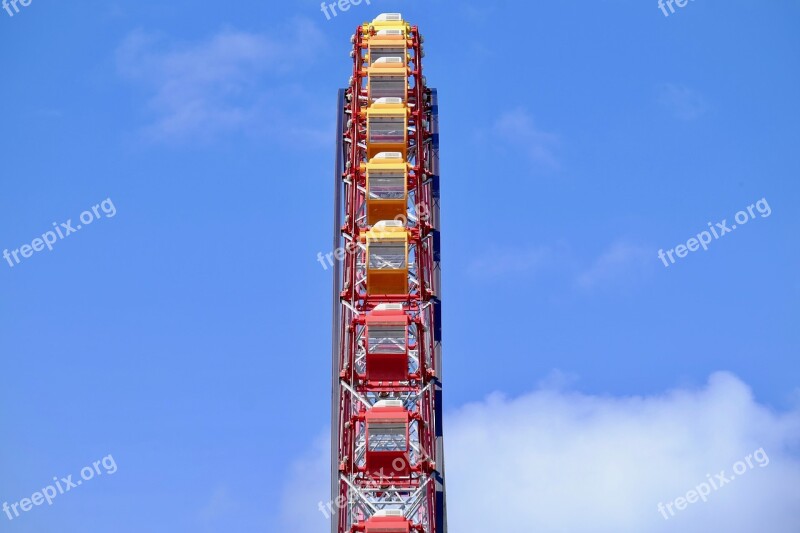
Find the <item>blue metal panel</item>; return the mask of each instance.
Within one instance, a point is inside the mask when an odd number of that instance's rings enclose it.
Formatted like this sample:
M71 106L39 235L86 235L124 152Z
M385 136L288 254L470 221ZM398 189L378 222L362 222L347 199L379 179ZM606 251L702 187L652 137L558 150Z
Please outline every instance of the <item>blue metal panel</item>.
M339 370L341 305L340 301L341 287L341 261L334 261L332 291L332 362L331 405L332 418L331 435L331 501L335 501L339 494L338 448L339 444L339 403L340 399ZM338 249L342 244L341 228L343 215L341 202L343 187L342 174L344 170L345 151L343 137L345 130L346 121L345 117L346 89L339 89L337 103L336 151L335 158L334 181L333 242L332 250ZM337 533L338 528L337 519L331 518L331 533Z

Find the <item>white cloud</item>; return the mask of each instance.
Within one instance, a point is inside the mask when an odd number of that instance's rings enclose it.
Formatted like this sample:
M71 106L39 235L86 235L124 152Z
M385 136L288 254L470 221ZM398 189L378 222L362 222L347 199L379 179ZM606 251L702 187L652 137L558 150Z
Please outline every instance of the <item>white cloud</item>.
M550 533L656 533L665 532L698 533L706 531L792 533L800 530L800 492L797 488L800 477L800 411L777 414L757 402L746 385L729 373L716 373L702 389L683 389L646 397L617 397L586 395L545 385L517 399L497 394L449 413L445 421L448 477L448 516L451 530L465 533L546 531ZM291 530L300 533L324 530L326 522L317 509L317 501L328 499L327 492L327 450L319 449L315 459L304 461L298 468L304 481L297 478L287 490L286 507L301 525ZM708 496L708 502L696 502L667 521L657 511L658 502L668 503L724 469L730 475L733 464L762 447L770 461L766 467L757 466Z
M491 128L491 132L494 138L499 139L507 146L520 150L537 164L552 168L558 168L559 164L554 153L559 141L558 136L544 131L536 127L533 120L527 110L520 108L500 115Z
M330 526L330 522L319 508L320 503L325 507L330 501L330 441L329 430L316 439L312 448L306 456L297 460L292 464L288 483L284 488L284 495L282 505L282 525L289 531L296 533L313 532L317 533L327 531Z
M269 35L230 29L225 29L201 41L193 43L178 43L141 31L136 31L127 36L117 51L118 70L123 77L144 87L150 94L147 108L154 118L146 129L147 136L156 141L210 140L227 133L274 128L276 135L286 135L286 129L276 125L276 119L283 125L295 124L307 116L303 112L306 94L295 86L282 83L282 78L294 69L309 65L324 44L323 36L314 24L300 20L294 22L292 32L285 35ZM282 116L288 101L297 112L291 123ZM309 132L297 131L301 136Z
M684 120L693 120L704 114L707 108L705 101L701 95L695 91L681 84L667 83L661 84L657 87L658 97L658 102L672 113L677 118Z
M211 495L207 503L199 512L197 517L201 528L205 530L209 530L224 523L229 516L237 511L240 507L238 503L232 499L227 488L223 487L217 487Z
M560 252L546 246L533 247L514 249L495 247L490 251L476 256L469 266L469 272L472 276L493 278L505 276L511 274L525 274L531 276L552 265L556 262Z
M474 5L470 5L462 2L459 6L461 16L473 23L487 23L491 16L493 16L496 11L496 6L486 3L482 3L479 7Z
M612 283L622 278L629 279L640 276L646 271L648 263L655 257L651 249L623 241L619 241L614 243L598 257L591 266L579 274L576 280L577 285L582 288L592 288L602 284Z
M572 277L574 287L581 289L591 289L602 285L617 284L622 281L642 280L653 263L653 249L621 240L613 243L592 261L578 259L574 251L564 243L534 246L517 243L517 248L506 245L496 245L475 257L468 266L468 273L474 277L490 279L510 276L519 281L521 274L527 279L565 272Z

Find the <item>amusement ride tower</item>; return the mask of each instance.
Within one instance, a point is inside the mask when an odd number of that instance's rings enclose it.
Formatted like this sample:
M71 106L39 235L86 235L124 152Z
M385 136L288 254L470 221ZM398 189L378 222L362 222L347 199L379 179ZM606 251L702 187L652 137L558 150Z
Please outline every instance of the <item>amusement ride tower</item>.
M337 261L334 267L332 369L332 497L337 509L332 518L331 533L443 533L447 532L442 419L439 193L439 148L437 91L428 87L423 72L423 39L417 27L406 22L400 14L386 13L358 28L352 39L353 68L348 87L339 91L335 191L334 248Z

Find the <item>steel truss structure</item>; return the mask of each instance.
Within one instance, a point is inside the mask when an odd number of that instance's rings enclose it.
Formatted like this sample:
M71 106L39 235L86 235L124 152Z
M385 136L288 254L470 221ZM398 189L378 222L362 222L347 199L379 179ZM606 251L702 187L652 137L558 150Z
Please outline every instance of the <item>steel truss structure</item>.
M417 27L406 23L400 14L387 13L358 28L352 39L354 65L348 88L340 90L335 181L334 248L337 260L334 270L332 397L332 498L336 506L331 525L331 533L447 533L442 418L438 128L437 90L428 88L423 73L423 39Z

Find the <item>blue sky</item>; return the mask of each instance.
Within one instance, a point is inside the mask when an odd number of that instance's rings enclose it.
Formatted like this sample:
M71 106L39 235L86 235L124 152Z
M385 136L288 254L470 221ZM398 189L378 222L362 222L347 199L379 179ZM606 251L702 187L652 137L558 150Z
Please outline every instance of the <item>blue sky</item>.
M598 508L595 531L693 531L727 519L738 528L770 513L776 533L797 531L800 505L788 495L800 482L800 332L798 318L800 120L800 6L794 1L691 2L666 18L653 1L553 2L374 0L327 20L317 1L212 3L203 1L51 3L35 0L12 17L0 10L0 157L0 249L15 250L109 198L115 210L14 266L0 260L0 406L0 503L18 501L110 454L119 468L10 521L0 513L0 530L14 532L235 532L324 530L315 503L325 497L324 439L329 421L330 275L315 259L330 249L335 92L350 76L349 37L357 25L383 11L400 11L426 35L426 78L441 94L446 411L452 419L451 521L469 533L468 510L485 508L475 498L486 479L467 476L475 465L459 454L481 434L526 466L552 452L565 488L555 504L530 505L547 487L519 483L519 516L506 508L507 530L590 531L578 522L553 526L548 517L556 508L564 517L603 495L575 490L586 478L662 465L664 476L625 483L625 490L653 496L628 513L611 505ZM770 466L670 521L661 520L654 506L689 489L710 470L723 468L761 446L772 454ZM764 198L771 210L666 268L656 254L680 244ZM504 422L509 434L469 426L485 412ZM517 426L535 440L553 439L562 445L543 451L512 433ZM613 456L596 450L625 448L640 441L650 454ZM664 450L648 420L679 442ZM570 443L598 442L594 454Z

